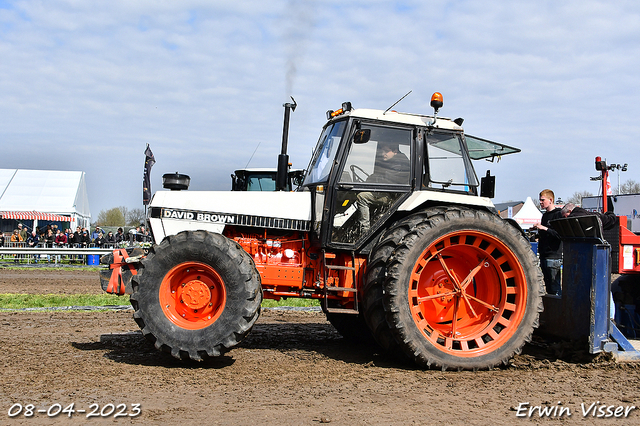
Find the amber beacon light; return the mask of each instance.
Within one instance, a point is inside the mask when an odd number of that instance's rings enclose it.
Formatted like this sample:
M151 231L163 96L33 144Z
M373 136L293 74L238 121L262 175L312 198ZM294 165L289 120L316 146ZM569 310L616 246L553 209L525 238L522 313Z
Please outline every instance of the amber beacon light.
M437 92L436 92L432 95L430 104L434 109L436 113L437 113L439 109L443 106L443 97L441 93Z

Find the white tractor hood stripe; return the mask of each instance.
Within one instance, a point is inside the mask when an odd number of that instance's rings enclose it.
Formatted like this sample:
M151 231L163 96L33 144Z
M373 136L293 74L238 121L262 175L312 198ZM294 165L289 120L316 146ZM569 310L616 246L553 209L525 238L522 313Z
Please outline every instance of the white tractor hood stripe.
M155 193L150 205L152 207L209 212L220 214L233 214L305 221L311 221L311 192L287 192L199 191L160 191Z

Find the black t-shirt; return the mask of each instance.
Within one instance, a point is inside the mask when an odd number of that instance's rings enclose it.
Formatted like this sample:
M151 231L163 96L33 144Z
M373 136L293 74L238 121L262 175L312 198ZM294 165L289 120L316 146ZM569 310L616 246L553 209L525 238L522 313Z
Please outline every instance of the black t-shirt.
M541 220L542 225L548 228L548 230L539 230L538 233L539 237L538 252L541 258L554 259L558 259L562 258L562 242L558 233L549 226L549 221L562 218L561 212L561 208L555 208L554 210L544 213Z

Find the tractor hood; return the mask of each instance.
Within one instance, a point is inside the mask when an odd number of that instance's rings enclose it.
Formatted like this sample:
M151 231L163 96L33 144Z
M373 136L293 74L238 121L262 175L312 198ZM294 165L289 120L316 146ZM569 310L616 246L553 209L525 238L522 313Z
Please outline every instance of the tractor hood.
M174 235L185 230L204 230L221 233L227 225L306 231L310 229L311 213L311 192L258 192L202 191L159 191L154 196L150 204L150 223L156 244L167 236Z

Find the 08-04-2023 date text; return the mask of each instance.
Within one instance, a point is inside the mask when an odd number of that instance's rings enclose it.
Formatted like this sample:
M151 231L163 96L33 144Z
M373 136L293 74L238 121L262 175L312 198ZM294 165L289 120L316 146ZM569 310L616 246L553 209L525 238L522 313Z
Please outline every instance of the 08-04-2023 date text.
M23 405L19 403L15 403L9 409L7 413L10 418L14 418L19 416L30 417L41 415L45 415L50 418L66 416L70 418L77 415L83 415L87 418L96 417L103 417L101 418L111 417L115 418L122 417L135 417L141 415L141 408L139 403L127 404L122 403L118 404L109 403L102 405L95 403L89 405L88 409L80 408L76 408L76 403L71 403L65 406L59 403L54 403L48 406L42 407L37 407L33 404L29 404Z

